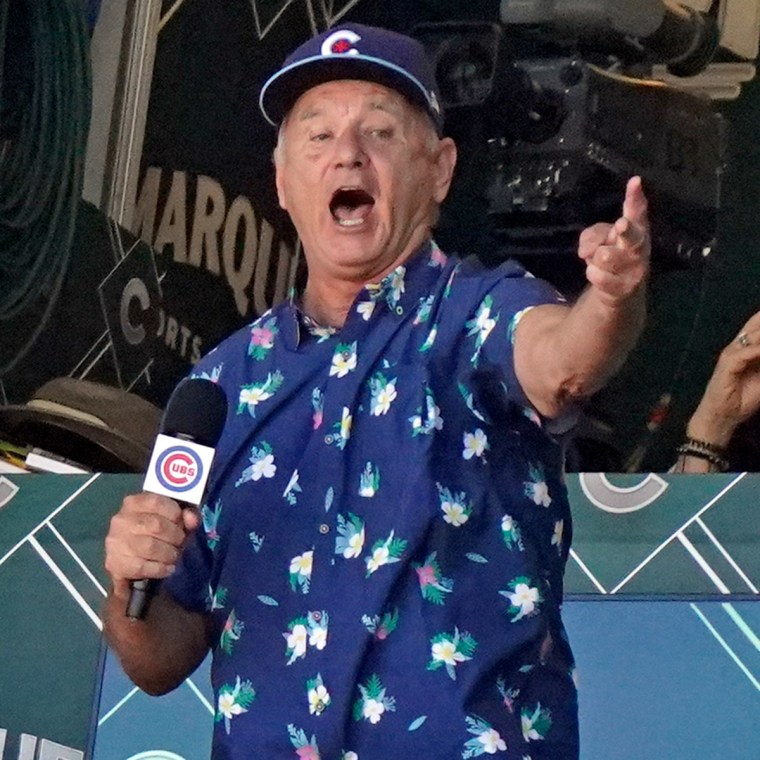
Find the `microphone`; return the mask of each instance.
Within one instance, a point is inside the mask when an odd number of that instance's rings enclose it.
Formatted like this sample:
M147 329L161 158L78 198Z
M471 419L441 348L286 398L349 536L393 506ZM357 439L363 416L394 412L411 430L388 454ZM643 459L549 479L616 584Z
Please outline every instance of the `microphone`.
M143 491L168 496L178 501L181 506L197 506L202 502L210 468L214 457L215 447L221 435L227 413L227 399L222 389L209 379L187 378L176 387L166 407L143 484ZM125 616L134 619L143 619L157 583L154 579L133 580Z

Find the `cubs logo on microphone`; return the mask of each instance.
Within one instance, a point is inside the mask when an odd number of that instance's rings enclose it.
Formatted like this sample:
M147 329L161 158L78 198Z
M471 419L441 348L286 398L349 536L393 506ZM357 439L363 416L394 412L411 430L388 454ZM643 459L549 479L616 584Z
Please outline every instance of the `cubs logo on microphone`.
M159 481L168 489L173 490L178 494L182 494L195 486L204 473L203 463L200 458L192 449L184 445L172 447L162 453L157 462L155 474Z
M203 445L161 434L157 438L143 487L145 491L168 496L179 500L184 503L198 505L202 501L209 470L214 457L214 449Z

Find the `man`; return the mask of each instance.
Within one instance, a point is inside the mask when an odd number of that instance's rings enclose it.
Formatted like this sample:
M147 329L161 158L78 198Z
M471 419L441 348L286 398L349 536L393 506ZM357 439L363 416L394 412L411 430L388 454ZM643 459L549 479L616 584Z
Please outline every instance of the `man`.
M482 273L445 256L430 235L452 179L457 149L441 132L441 115L432 74L420 44L402 35L349 23L310 40L293 53L261 90L261 110L280 130L275 156L277 191L302 240L309 273L304 290L230 339L200 363L196 374L217 377L231 404L202 516L165 498L145 494L126 498L108 533L106 565L114 584L106 608L106 633L130 677L152 694L173 689L213 650L216 703L215 756L229 758L467 758L485 754L521 758L577 758L577 716L571 654L560 619L562 576L570 542L570 518L562 476L561 449L549 431L561 428L574 402L597 389L623 361L643 325L648 253L646 203L638 177L629 181L620 220L585 230L578 253L586 262L589 287L571 308L548 286L513 264ZM129 577L166 578L144 622L124 619Z

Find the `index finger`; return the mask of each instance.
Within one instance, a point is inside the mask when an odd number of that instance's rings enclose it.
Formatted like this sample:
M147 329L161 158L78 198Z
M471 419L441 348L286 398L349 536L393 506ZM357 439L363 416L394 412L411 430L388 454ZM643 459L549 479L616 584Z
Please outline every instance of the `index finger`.
M148 492L140 492L142 493L132 494L127 496L123 499L122 510L126 512L142 512L155 514L163 517L173 522L181 523L182 515L182 509L178 503L168 497Z
M739 334L746 332L750 330L756 329L760 328L760 310L750 317L739 331Z
M644 226L648 224L647 214L648 208L648 203L644 193L642 181L640 176L634 176L629 179L626 185L626 191L621 215L635 224Z

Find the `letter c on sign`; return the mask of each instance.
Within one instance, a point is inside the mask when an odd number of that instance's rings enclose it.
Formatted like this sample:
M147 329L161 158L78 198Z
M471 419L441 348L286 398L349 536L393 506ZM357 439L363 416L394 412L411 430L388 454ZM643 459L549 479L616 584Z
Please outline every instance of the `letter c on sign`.
M633 487L618 487L609 482L605 475L598 473L581 473L579 477L580 484L585 495L596 507L610 513L621 514L637 511L644 508L661 496L668 487L668 483L663 478L651 472Z
M129 314L132 301L136 299L139 303L143 312L147 311L150 305L150 297L145 283L136 277L129 280L123 290L120 307L120 323L125 340L131 345L138 345L146 338L146 332L143 325L130 323Z

